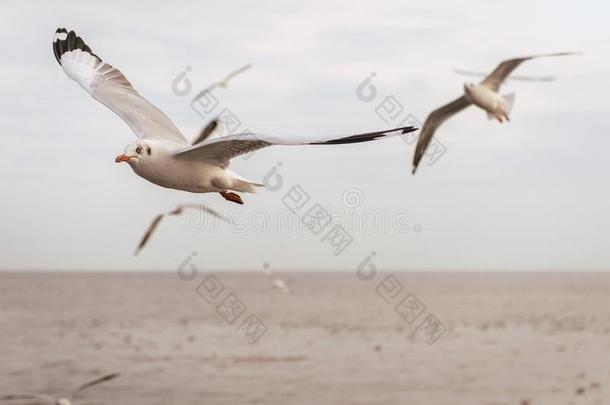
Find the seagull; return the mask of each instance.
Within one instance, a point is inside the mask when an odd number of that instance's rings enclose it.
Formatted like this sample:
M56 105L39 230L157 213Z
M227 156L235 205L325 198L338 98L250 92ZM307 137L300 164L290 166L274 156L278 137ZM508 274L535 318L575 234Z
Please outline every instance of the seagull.
M282 279L275 276L273 271L268 263L264 263L263 270L268 278L271 279L272 287L278 289L282 292L286 294L292 294L293 292L292 288Z
M19 394L0 396L0 400L37 400L56 405L72 405L72 401L83 391L91 387L116 378L121 375L118 373L113 373L93 380L81 385L77 388L66 398L54 398L48 395L28 394Z
M210 85L198 93L193 100L193 103L205 94L209 93L217 87L227 88L228 82L234 77L251 68L252 66L251 64L247 64L234 71L230 73L221 80ZM197 137L192 143L194 145L204 141L211 135L218 126L218 119L212 119L203 129Z
M192 209L207 213L226 222L228 220L216 211L210 208L203 205L191 204L183 204L177 206L172 210L168 212L157 215L153 220L146 231L133 255L137 255L143 249L158 226L162 219L166 216L175 216L180 215L187 209Z
M137 256L139 252L143 249L161 221L165 215L176 216L182 214L185 209L197 209L210 214L215 217L225 221L227 220L214 210L203 205L187 204L177 206L171 211L157 215L153 220L141 240L134 254ZM193 145L201 142L208 138L214 132L218 125L218 119L213 119L206 125L192 143ZM226 82L237 74L244 70L244 66L226 76L221 82L218 82L209 86L196 97L195 100L207 92L211 91L214 87L220 85L219 83L224 83L224 87L226 87ZM251 65L245 65L249 68Z
M464 83L464 95L453 101L435 110L427 117L420 134L413 159L413 166L412 173L414 174L432 139L437 128L449 118L472 104L476 105L487 112L488 118L495 118L500 122L509 121L509 116L514 100L514 94L500 96L498 92L501 85L511 73L515 69L522 63L528 60L544 57L574 55L578 53L568 52L553 53L521 57L505 60L498 65L491 74L487 75L480 84Z
M228 82L235 77L244 72L248 70L252 67L252 64L247 64L243 66L225 76L222 80L213 83L198 93L194 98L193 102L194 102L205 94L210 92L218 87L225 88L228 86Z
M277 136L248 132L207 139L193 145L189 143L178 129L164 113L141 96L121 72L104 61L73 31L68 32L65 28L58 28L55 34L53 48L55 57L67 76L75 81L93 97L122 118L137 136L138 140L126 146L123 153L116 157L115 162L126 162L137 175L159 186L196 193L216 192L229 201L243 205L243 200L236 192L254 193L262 184L244 178L228 168L231 159L272 145L324 145L347 144L370 141L392 135L399 135L417 130L411 126L382 131L343 136L281 138Z

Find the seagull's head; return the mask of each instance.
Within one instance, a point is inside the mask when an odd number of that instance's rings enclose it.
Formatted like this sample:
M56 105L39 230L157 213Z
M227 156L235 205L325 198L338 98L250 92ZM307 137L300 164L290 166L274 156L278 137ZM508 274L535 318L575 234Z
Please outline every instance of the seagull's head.
M126 146L123 153L119 155L115 158L115 163L126 162L132 166L137 165L151 156L153 152L153 147L150 142L141 139Z

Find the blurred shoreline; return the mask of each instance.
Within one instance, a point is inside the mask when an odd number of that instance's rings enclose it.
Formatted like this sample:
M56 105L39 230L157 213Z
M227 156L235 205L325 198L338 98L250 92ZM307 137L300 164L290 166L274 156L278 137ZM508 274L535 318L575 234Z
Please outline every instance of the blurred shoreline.
M89 391L83 403L155 404L204 402L211 404L257 403L388 404L420 403L433 404L475 403L480 404L509 404L604 403L609 388L605 383L610 375L605 355L610 349L610 273L486 273L480 272L378 273L368 282L353 272L277 272L295 291L288 295L275 288L263 272L200 272L187 279L174 272L84 273L0 272L0 347L3 363L0 369L0 394L26 390L59 395L86 379L107 372L122 372L122 378ZM227 311L227 302L238 314ZM256 328L256 318L265 328Z

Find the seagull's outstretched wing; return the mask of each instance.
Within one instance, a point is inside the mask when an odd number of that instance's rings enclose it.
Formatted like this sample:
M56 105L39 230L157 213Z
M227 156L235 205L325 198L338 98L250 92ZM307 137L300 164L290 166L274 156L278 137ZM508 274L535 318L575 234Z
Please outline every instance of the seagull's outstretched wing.
M83 384L74 390L70 396L70 399L73 399L83 391L93 386L112 380L120 376L120 374L118 373L112 373L93 380Z
M142 248L143 249L154 232L158 226L159 224L166 214L164 213L156 216L151 223L145 233L137 247L136 252L135 250L134 255L138 255Z
M144 248L162 220L167 214L173 216L182 214L185 209L200 210L226 222L229 221L223 216L216 211L202 204L201 205L193 204L185 204L183 205L179 205L173 210L169 212L160 214L155 217L149 226L147 230L141 240L134 254L137 255Z
M53 48L55 57L62 67L67 76L75 81L93 97L121 117L139 138L169 140L182 144L189 144L181 133L168 117L160 110L141 96L138 93L127 79L119 70L104 62L94 53L74 31L67 32L66 28L60 28L56 30Z
M556 80L556 76L537 76L515 75L510 75L506 80L528 81L537 82L548 82ZM489 74L479 71L474 71L463 69L455 68L454 71L455 73L466 76L481 77L485 78Z
M371 141L388 136L399 135L417 130L413 125L389 130L342 136L310 137L280 138L276 136L250 133L237 134L211 139L195 145L179 149L175 153L176 157L197 160L205 160L226 167L231 159L241 155L249 153L259 149L274 145L331 145L357 143Z
M413 166L412 173L414 174L432 139L437 128L444 122L452 116L469 106L471 103L463 96L435 110L427 117L419 136L413 159Z
M0 396L0 400L34 400L47 402L53 404L57 403L56 402L55 398L48 396L44 395L26 394L14 394L10 395Z
M567 52L560 52L558 53L554 53L535 55L510 59L502 62L495 68L493 72L486 77L481 83L481 84L497 92L503 82L511 73L515 69L523 62L529 60L536 58L545 57L575 55L579 53Z
M208 123L203 129L196 139L194 140L192 144L194 145L202 142L208 138L214 131L217 128L218 124L218 119L214 119Z

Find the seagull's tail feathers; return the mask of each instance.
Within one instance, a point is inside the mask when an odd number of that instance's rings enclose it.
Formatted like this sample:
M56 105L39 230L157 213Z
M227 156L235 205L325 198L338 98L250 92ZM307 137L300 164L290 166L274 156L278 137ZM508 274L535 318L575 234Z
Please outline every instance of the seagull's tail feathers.
M501 96L503 101L500 106L498 106L495 110L491 111L487 111L487 118L490 120L496 119L501 120L506 119L508 120L514 104L515 98L515 93L512 93Z
M229 170L229 174L233 182L232 190L240 192L256 193L256 188L264 186L264 184L257 183L244 178L236 173Z
M515 98L515 93L511 93L502 96L505 102L505 111L507 115L511 113L514 104Z

